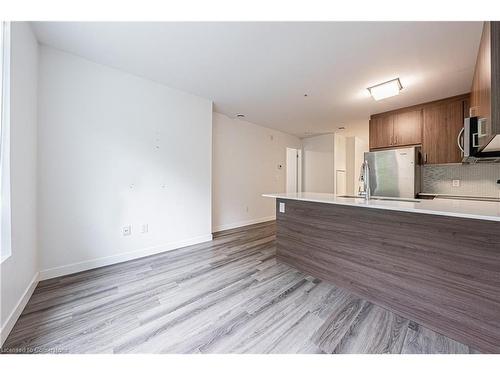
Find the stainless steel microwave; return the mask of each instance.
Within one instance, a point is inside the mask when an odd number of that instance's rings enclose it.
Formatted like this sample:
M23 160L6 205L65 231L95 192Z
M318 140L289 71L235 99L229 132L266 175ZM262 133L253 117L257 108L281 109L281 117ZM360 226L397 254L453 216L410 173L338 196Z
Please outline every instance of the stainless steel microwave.
M500 151L487 151L481 150L479 141L480 137L484 135L486 130L486 124L484 120L476 117L464 118L464 126L458 135L457 142L463 156L462 161L464 163L473 163L500 162Z

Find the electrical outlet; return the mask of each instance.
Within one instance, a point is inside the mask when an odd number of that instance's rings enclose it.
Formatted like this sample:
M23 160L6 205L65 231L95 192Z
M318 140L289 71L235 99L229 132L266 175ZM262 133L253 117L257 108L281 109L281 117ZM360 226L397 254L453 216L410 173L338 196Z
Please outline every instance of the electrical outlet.
M279 205L279 212L281 213L285 213L285 204L284 202L280 202Z
M124 226L122 229L123 236L127 236L131 235L131 227L129 224L128 226Z
M455 187L459 187L460 185L460 180L456 179L454 180L452 180L452 186Z
M147 233L148 231L148 224L143 224L141 228L141 233Z

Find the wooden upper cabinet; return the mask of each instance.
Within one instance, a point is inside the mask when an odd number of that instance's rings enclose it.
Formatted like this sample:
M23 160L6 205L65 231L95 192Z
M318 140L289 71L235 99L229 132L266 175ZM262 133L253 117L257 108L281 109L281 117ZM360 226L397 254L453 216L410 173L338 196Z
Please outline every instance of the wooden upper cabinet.
M393 116L391 115L384 116L374 117L370 119L369 126L369 138L370 148L382 148L391 147L393 143L392 139L393 135Z
M484 22L482 34L473 78L471 94L471 114L478 117L482 123L486 124L486 134L492 134L491 121L492 68L491 51L491 22ZM488 143L490 138L488 136L480 134L478 138L480 146L484 146Z
M458 163L463 159L457 143L457 138L463 126L465 116L469 118L470 94L466 94L418 105L371 116L369 130L370 150L417 145L421 145L424 158L430 164Z
M470 105L471 102L470 97L467 97L463 99L463 117L464 119L470 117L471 117L470 110L471 106Z
M414 110L401 112L394 114L394 120L393 143L396 146L416 145L422 143L422 109Z
M369 134L370 138L370 149L386 148L420 144L422 137L422 116L420 108L419 110L404 111L400 112L374 116L370 120Z
M483 23L483 29L473 78L471 96L471 116L477 116L486 126L483 135L479 134L479 141L480 147L486 146L489 142L496 134L500 134L500 32L500 21L492 21Z
M425 164L433 164L458 163L462 160L461 151L458 146L457 138L463 126L464 117L468 114L468 100L463 98L446 101L427 106L423 110L424 118L422 150Z
M429 164L435 164L446 163L448 156L450 147L446 146L452 142L443 142L443 140L451 137L447 129L446 123L447 115L447 104L435 104L424 109L423 145L422 150L424 163Z

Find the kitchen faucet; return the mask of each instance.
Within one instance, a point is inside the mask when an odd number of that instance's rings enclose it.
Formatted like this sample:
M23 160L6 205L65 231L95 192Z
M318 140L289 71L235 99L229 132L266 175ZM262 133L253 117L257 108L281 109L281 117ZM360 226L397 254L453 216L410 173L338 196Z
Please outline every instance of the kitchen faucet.
M370 200L371 196L370 181L370 169L368 161L365 160L362 164L360 173L359 182L360 183L359 188L358 195L366 197L365 198L365 200Z

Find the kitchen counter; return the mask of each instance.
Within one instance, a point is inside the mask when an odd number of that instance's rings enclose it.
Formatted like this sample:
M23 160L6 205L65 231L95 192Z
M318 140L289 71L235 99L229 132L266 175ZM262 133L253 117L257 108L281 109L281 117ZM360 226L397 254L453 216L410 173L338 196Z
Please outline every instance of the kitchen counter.
M438 197L434 199L417 199L409 201L400 201L388 198L388 200L377 200L373 199L366 202L364 198L348 198L326 193L313 193L303 192L301 193L288 193L266 194L262 195L266 197L302 201L324 203L338 205L352 206L368 208L437 215L494 221L500 222L500 202L480 201L457 199L441 199Z
M500 353L500 323L498 319L500 303L500 203L441 198L404 201L390 200L369 200L314 193L265 194L276 199L276 258L309 275L329 281L397 314L486 353Z

